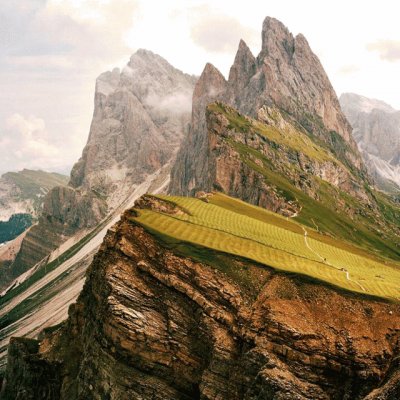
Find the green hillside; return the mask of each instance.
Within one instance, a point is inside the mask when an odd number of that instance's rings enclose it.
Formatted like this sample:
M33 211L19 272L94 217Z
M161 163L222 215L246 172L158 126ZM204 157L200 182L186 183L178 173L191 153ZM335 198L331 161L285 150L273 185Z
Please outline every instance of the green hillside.
M344 242L328 238L305 226L286 218L221 194L214 194L209 200L181 197L156 196L159 200L174 204L180 212L164 213L149 209L135 209L137 215L132 217L135 221L162 238L166 242L180 246L185 243L246 258L282 271L304 275L350 291L395 300L400 300L400 264L370 255L362 249Z
M21 199L31 199L41 194L42 195L55 186L62 186L67 184L69 179L67 176L57 173L52 173L39 170L31 170L25 169L18 172L8 172L2 175L2 179L3 179L17 186L21 190L20 195Z
M229 122L227 127L221 127L223 132L220 136L220 140L239 154L241 161L259 174L267 185L276 189L277 193L288 202L296 202L301 210L294 219L331 237L355 244L380 257L387 257L400 261L400 208L391 197L381 192L374 190L358 171L353 171L341 161L341 157L315 138L311 138L301 126L295 126L284 119L284 112L276 110L272 118L278 127L264 123L242 115L232 108L221 103L212 103L207 109L209 120ZM368 201L362 201L328 182L301 168L297 159L300 155L309 160L321 163L329 162L340 167L352 177L355 186L359 186L359 193L363 192ZM259 137L268 148L268 155L254 145L254 138Z

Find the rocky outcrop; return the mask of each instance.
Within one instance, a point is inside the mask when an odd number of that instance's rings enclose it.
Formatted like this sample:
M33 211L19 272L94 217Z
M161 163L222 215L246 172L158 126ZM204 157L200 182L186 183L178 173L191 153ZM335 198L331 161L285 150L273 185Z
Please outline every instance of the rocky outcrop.
M356 141L371 175L382 189L390 189L391 186L396 185L400 188L400 113L384 102L350 93L341 94L340 100L342 108L353 127L353 135Z
M259 110L258 121L240 115L233 109L221 103L214 103L207 108L208 155L208 170L207 181L209 185L206 190L216 190L270 210L288 216L298 215L302 206L293 197L279 191L273 178L266 176L265 172L265 166L273 166L272 170L280 176L285 177L295 186L303 191L312 198L318 199L318 181L316 177L347 193L365 203L369 203L368 196L344 166L332 157L329 157L320 147L320 155L317 151L310 156L307 152L292 148L277 140L268 139L262 130L277 129L285 136L298 137L299 142L304 140L303 134L285 120L277 108L264 106ZM243 121L241 125L233 126L234 120Z
M183 193L188 194L200 187L204 190L208 190L209 184L207 175L208 167L208 139L206 134L207 130L206 115L205 110L208 105L216 99L223 98L227 86L227 82L221 73L212 64L207 64L204 69L194 89L193 97L191 127L189 135L185 139L179 152L171 173L171 184L170 191L177 194Z
M80 159L73 167L69 187L56 187L46 196L44 208L37 225L32 228L25 238L15 262L2 272L1 289L7 287L11 280L44 258L70 236L83 229L93 228L105 217L117 209L134 191L142 183L158 170L165 168L174 160L181 141L188 129L190 118L191 98L196 78L177 70L161 57L147 50L139 50L133 55L125 68L121 71L115 69L104 73L97 78L94 105L94 112L87 144Z
M198 190L205 190L202 186L204 179L204 162L208 156L205 144L207 134L204 123L205 103L220 100L236 109L241 113L256 118L261 107L275 105L296 123L304 127L310 136L323 143L357 175L365 177L364 167L355 142L351 134L351 127L341 110L339 102L331 84L320 62L309 46L305 38L301 34L294 37L283 24L275 19L267 17L263 23L262 38L262 48L256 59L245 43L241 40L227 83L216 69L208 64L196 86L193 97L193 106L192 123L188 138L183 143L171 175L170 193L186 195L193 194ZM207 88L208 97L204 98L204 88Z
M26 343L23 339L14 339L10 345L9 360L0 399L24 398L63 399L193 399L322 399L397 399L399 392L398 367L400 306L336 290L299 276L282 274L267 267L217 253L212 253L213 267L182 254L135 223L130 210L108 234L90 269L84 289L77 303L71 308L67 322L43 335L39 341ZM144 200L140 207L159 207Z

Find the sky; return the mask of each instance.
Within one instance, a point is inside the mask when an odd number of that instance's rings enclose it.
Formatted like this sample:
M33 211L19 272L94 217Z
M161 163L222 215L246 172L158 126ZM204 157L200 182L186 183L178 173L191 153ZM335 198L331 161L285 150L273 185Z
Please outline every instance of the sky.
M344 92L354 92L365 96L383 100L400 110L400 25L398 21L400 6L396 0L339 0L328 2L317 0L247 0L243 1L203 0L0 0L0 173L28 168L69 173L72 166L79 158L88 136L93 109L93 98L96 77L105 70L124 66L137 49L146 48L166 58L171 64L187 73L199 75L207 61L211 62L227 77L240 39L244 39L256 56L260 50L262 22L267 15L282 21L293 34L303 33L325 68L338 95Z

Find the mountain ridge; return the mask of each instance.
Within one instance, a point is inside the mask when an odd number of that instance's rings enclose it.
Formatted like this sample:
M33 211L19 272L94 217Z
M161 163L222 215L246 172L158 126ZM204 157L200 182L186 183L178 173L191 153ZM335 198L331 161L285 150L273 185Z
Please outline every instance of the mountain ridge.
M400 193L400 112L389 105L379 100L369 98L355 94L345 94L341 95L340 99L342 107L353 127L353 135L363 156L365 162L378 187L389 192Z

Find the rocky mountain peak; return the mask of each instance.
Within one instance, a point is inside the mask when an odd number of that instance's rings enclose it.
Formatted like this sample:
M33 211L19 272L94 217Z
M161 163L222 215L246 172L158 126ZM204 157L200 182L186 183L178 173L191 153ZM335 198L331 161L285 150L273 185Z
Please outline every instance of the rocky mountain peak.
M226 79L218 69L210 63L207 63L195 87L193 95L193 99L196 99L205 96L213 97L224 91L226 87Z
M382 190L398 192L400 184L400 112L381 100L372 99L352 93L346 93L341 95L340 100L341 106L353 128L352 134L358 145L370 174L375 178L375 182Z
M249 80L254 74L256 70L256 60L254 56L249 48L245 42L241 39L239 43L238 49L235 58L234 62L230 70L228 82L232 85L239 85L243 86L247 85Z
M270 17L266 17L263 23L262 30L262 49L260 54L262 58L262 56L267 55L276 57L280 58L284 57L288 60L292 58L295 48L295 40L293 36L285 25L278 20L274 18Z
M391 106L383 101L377 99L373 99L353 93L343 93L340 97L340 103L346 115L349 119L350 123L353 123L352 118L358 113L363 112L368 113L375 109L390 113L397 111Z
M193 97L191 133L183 143L172 173L170 191L175 194L188 194L200 190L208 190L205 163L207 159L207 131L205 112L207 105L215 101L221 101L245 115L256 118L259 110L264 106L276 106L292 119L305 128L311 136L316 137L335 153L339 153L342 162L364 172L362 160L351 132L351 127L342 111L336 94L318 58L312 51L305 37L300 34L295 37L281 22L273 18L267 17L262 26L262 48L256 59L244 41L240 41L234 62L231 68L228 82L213 65L207 64L195 88Z

